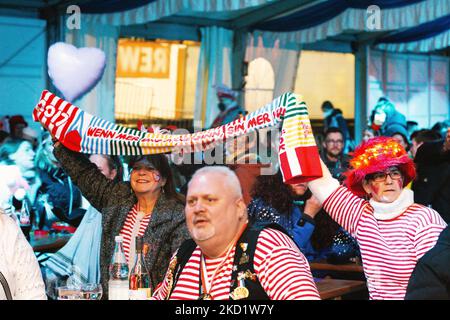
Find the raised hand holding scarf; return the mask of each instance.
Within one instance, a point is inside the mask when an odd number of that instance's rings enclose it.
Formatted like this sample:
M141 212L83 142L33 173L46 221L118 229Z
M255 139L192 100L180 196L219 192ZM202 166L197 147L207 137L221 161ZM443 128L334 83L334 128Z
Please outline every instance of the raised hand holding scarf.
M68 148L74 151L91 154L126 155L138 155L164 153L179 150L186 152L203 151L227 140L267 127L282 126L279 147L279 160L284 182L292 184L311 180L322 176L318 152L312 131L306 105L297 94L286 93L276 99L271 103L243 117L225 125L215 128L190 134L177 135L148 133L118 125L89 114L70 103L60 98L48 91L44 90L38 103L33 111L33 119L40 122L52 135Z

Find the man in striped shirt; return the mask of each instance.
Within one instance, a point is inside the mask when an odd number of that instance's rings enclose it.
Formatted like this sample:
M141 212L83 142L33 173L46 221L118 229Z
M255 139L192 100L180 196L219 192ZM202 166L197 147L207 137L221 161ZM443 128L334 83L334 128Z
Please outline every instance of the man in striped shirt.
M326 166L322 162L323 177L309 182L310 189L323 205L325 210L358 241L369 292L370 299L404 299L409 279L418 259L434 246L441 231L445 228L446 224L438 213L433 209L414 203L413 192L405 187L415 176L414 162L408 156L404 148L391 138L378 137L368 140L355 150L354 157L350 162L353 169L346 173L345 186L340 186L338 181L333 179ZM369 197L369 202L359 197Z
M204 167L196 172L189 183L185 211L188 230L194 242L183 266L179 269L182 246L173 257L164 280L155 291L153 298L159 300L165 299L188 300L203 299L207 300L250 299L274 299L278 300L297 299L320 299L319 295L311 274L308 262L290 237L276 228L262 228L255 240L257 245L252 249L251 237L246 237L254 228L248 221L247 210L244 202L240 185L235 173L226 167Z

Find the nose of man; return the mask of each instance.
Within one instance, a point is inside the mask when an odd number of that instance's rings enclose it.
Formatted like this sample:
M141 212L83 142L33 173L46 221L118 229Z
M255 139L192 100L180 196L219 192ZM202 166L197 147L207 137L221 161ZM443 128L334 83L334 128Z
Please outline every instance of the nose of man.
M202 202L200 201L196 201L196 202L193 208L193 212L196 214L203 212L204 212L204 207Z

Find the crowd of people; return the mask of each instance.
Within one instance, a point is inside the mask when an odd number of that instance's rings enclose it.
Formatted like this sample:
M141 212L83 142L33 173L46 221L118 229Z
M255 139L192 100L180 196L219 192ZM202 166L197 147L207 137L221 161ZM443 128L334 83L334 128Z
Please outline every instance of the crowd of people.
M28 129L26 121L19 115L8 117L8 129L1 131L0 154L0 269L0 299L56 299L55 287L69 281L77 283L100 283L103 288L103 299L108 299L109 267L117 235L123 236L123 249L130 268L135 259L135 238L139 235L148 246L144 259L149 271L153 300L202 299L206 300L241 299L321 299L314 278L335 277L331 272L311 271L310 262L325 261L333 264L362 263L370 299L450 299L449 269L450 173L450 129L446 121L429 129L420 129L404 117L387 98L380 98L371 115L360 145L356 146L342 112L327 101L323 103L324 121L323 141L319 144L323 176L306 183L284 184L280 168L270 175L259 173L265 165L257 154L250 154L249 148L227 150L226 158L255 160L254 164L202 165L190 169L172 162L171 157L164 154L122 157L101 155L84 155L70 150L45 131L38 135ZM51 231L57 222L74 228L74 234L62 249L38 261L19 226L22 222L18 213L26 207L32 231ZM221 86L217 88L221 112L214 122L213 127L229 122L245 114L231 89Z

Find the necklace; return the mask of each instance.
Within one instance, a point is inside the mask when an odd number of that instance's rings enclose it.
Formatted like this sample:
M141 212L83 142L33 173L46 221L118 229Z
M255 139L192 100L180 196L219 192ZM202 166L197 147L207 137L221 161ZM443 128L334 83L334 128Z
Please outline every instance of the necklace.
M228 259L230 254L247 226L247 222L246 222L230 244L226 251L224 257L220 263L216 268L213 273L213 274L210 280L207 273L205 258L202 252L200 259L199 295L199 300L214 300L214 299L210 292L214 282L216 276L218 272L222 267Z

